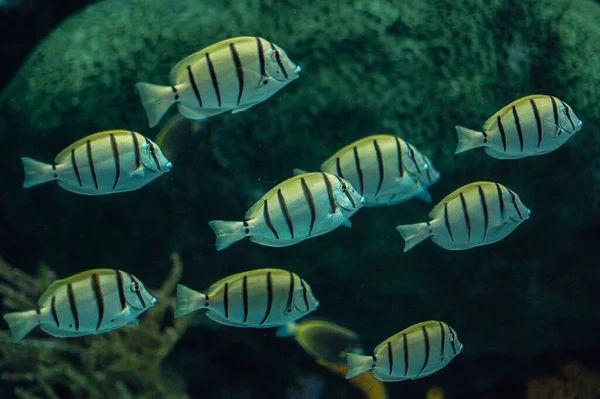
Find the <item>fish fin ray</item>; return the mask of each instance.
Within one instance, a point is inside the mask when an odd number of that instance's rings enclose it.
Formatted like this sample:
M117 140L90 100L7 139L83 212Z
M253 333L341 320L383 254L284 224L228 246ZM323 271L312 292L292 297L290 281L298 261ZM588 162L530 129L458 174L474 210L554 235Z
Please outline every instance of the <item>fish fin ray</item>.
M430 226L426 223L416 223L418 224L400 225L396 227L397 230L405 241L405 245L404 252L406 252L432 235Z
M52 181L56 179L54 176L55 172L52 165L26 157L22 157L21 160L23 165L25 176L23 184L23 188L28 188L42 184Z
M235 221L228 221L214 220L209 222L210 227L216 236L216 241L215 245L218 252L245 238L244 227L243 222Z
M174 317L178 318L201 309L206 308L205 304L206 300L206 295L197 291L191 289L181 284L177 284L177 300L176 307L174 313Z
M142 82L138 82L135 87L140 97L148 119L149 127L153 127L157 125L161 119L171 106L176 102L172 87L168 86L163 86Z
M8 313L2 317L8 325L10 329L13 343L18 343L36 327L39 325L39 319L35 310L28 311Z
M360 355L349 352L346 356L348 367L348 371L345 378L350 379L356 377L356 376L372 369L374 364L373 357L369 356Z
M481 132L460 126L455 126L455 131L456 129L458 139L457 146L455 150L455 154L457 154L476 148L484 146L485 137L483 132Z

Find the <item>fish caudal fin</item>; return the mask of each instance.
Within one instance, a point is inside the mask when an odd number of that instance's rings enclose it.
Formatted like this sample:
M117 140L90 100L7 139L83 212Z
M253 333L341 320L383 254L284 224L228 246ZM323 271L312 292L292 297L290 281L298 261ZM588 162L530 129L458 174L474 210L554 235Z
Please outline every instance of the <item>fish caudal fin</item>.
M141 99L144 108L146 112L150 127L155 127L163 116L175 101L175 99L172 86L163 86L140 82L135 85Z
M348 366L348 371L345 378L348 379L354 378L354 377L367 371L372 369L374 365L374 361L372 356L368 356L360 355L352 353L347 353L346 358Z
M22 157L21 159L23 164L25 175L25 179L23 185L24 188L28 188L55 180L55 172L52 167L52 165L41 162L27 157Z
M484 145L485 135L481 132L473 130L463 127L459 126L455 126L458 138L458 143L454 154L458 154L474 148L482 147Z
M405 246L404 253L411 249L415 246L431 236L431 227L426 223L417 223L419 224L401 225L395 227L405 241Z
M206 307L206 295L180 284L177 284L177 300L176 307L174 313L174 317L178 318L198 310Z
M39 325L39 320L37 312L34 310L29 311L10 313L3 316L3 318L6 322L11 330L12 340L13 343L17 343L21 341L29 332Z
M297 323L293 322L290 322L278 328L275 333L276 337L283 338L291 337L295 336L295 335L297 328Z
M209 222L209 225L215 234L216 236L216 249L219 251L224 249L246 237L245 228L242 222L220 221L216 220Z

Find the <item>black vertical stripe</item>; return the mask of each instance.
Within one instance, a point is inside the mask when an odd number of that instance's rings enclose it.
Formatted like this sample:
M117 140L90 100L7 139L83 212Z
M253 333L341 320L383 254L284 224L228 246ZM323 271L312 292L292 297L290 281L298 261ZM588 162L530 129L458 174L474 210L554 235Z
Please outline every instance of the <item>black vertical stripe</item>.
M265 220L267 225L274 235L275 235L276 239L280 239L277 231L272 223L269 210L268 207L268 202L265 198L264 202L263 211L263 216Z
M485 194L481 186L477 185L482 208L483 209L484 223L484 232L483 239L484 241L487 235L489 223L489 214Z
M558 108L555 100L553 96L549 96L552 104L555 127L556 126L558 130L558 135L560 135L562 131L559 122Z
M429 360L430 352L430 343L429 336L427 330L425 326L422 326L423 336L424 334L425 352L425 358L423 366L419 373L416 375L418 376L425 371L426 368Z
M194 76L191 69L191 66L187 66L188 74L189 79L193 89L195 95L198 101L200 107L203 107L203 103L201 97L201 96L194 78Z
M458 352L456 348L456 344L455 343L456 339L456 335L453 329L449 327L451 336L451 344L453 351L453 355L456 355Z
M238 53L233 43L230 43L230 49L231 55L234 62L235 67L239 86L239 90L238 94L237 105L240 105L241 100L244 88L244 77L242 64Z
M125 311L127 308L127 304L125 294L124 281L122 275L120 271L115 269L116 275L116 282L118 290L121 307L121 311Z
M136 170L141 168L141 157L138 139L136 133L132 131L131 133L133 142L133 148L135 156L135 158Z
M393 370L393 353L392 348L391 341L388 341L387 346L388 355L389 361L389 374L391 377Z
M225 318L228 318L229 316L229 298L228 287L228 283L225 283L224 290L224 298L223 302L224 304L224 308Z
M267 272L267 309L265 315L263 319L260 323L260 325L263 325L267 320L271 312L273 300L273 286L271 272Z
M294 237L294 231L293 222L283 195L281 189L278 189L277 193L279 204L283 214L285 220L288 226L292 240Z
M565 109L565 113L568 118L574 132L575 129L575 124L574 124L569 111L569 108L566 103L564 103L561 99L561 103Z
M82 183L79 170L76 159L75 154L75 150L72 150L71 153L71 160L72 166L78 181L78 182L81 188L82 187Z
M446 345L445 338L445 332L444 325L441 323L443 322L438 322L441 330L441 356L440 361L444 359L445 355L445 343Z
M261 77L265 77L267 76L266 71L266 67L264 51L262 46L261 39L257 37L256 37L258 56L259 61Z
M322 173L326 187L331 208L331 214L336 213L337 209L337 208L334 197L332 184L324 173Z
M280 53L275 47L273 43L270 43L270 46L275 55L275 56L277 63L283 74L285 79L289 78L288 77L288 74L281 60L281 56Z
M532 108L536 122L538 134L538 142L537 147L540 148L542 141L542 125L540 116L534 99L530 99L530 104Z
M97 332L100 328L103 320L105 309L104 299L101 287L100 279L97 273L93 273L91 281L92 283L92 288L94 292L95 296L96 303L98 311L98 321L96 329Z
M77 306L76 303L74 290L72 284L73 283L68 283L67 286L67 291L71 312L75 322L75 330L78 331L80 327L80 323Z
M404 376L408 376L409 364L409 355L408 344L407 335L405 332L403 335L403 341L404 357L404 361L405 369Z
M340 162L340 158L338 157L336 157L336 167L337 175L342 178L344 178L342 171Z
M52 315L57 327L60 327L60 324L57 311L56 308L56 298L57 297L53 296L51 302L51 311Z
M308 289L307 289L305 281L302 279L300 279L300 281L303 293L303 297L305 304L306 308L306 312L308 312L310 309L308 298Z
M292 309L293 299L295 287L295 283L294 274L290 272L290 284L287 301L286 306L286 311L291 311Z
M95 185L96 190L98 190L98 185L96 173L95 169L95 165L93 160L93 156L91 142L90 140L87 140L86 143L88 162L93 180Z
M359 191L361 195L364 195L364 180L363 173L361 168L360 159L358 153L358 151L356 145L353 149L353 153L355 162L355 166L356 170L359 180Z
M499 184L497 183L495 183L497 189L498 201L499 199L500 213L501 217L503 217L505 208L502 190Z
M376 197L379 193L382 187L384 179L384 173L385 173L383 161L381 152L380 148L376 139L373 142L374 148L376 153L378 165L379 181L377 190L375 195Z
M417 174L420 174L421 172L415 157L415 152L413 148L410 144L407 144L407 145L409 149L409 155L417 171Z
M460 197L462 206L463 214L465 219L466 225L468 232L468 240L470 243L471 237L471 225L468 211L466 201L464 197L463 193L460 193Z
M498 116L497 118L497 122L498 128L500 132L503 145L503 149L506 153L507 146L506 141L506 136L504 128L502 124L501 117L502 116Z
M148 151L149 151L155 163L158 170L161 171L162 169L159 161L157 157L156 150L154 146L149 140L149 139L145 137L145 140L148 147Z
M304 196L308 204L311 216L310 223L309 236L311 235L316 221L316 206L311 191L306 182L304 178L301 178L301 184L303 191Z
M211 78L212 83L217 99L219 108L222 104L221 101L221 97L220 93L218 80L216 74L212 61L211 61L209 53L206 53L205 56Z
M511 201L520 219L523 219L523 217L519 209L516 199L516 195L513 191L509 190L509 191L511 195Z
M248 298L248 288L247 275L244 275L243 282L242 290L243 302L243 310L244 314L243 323L246 323L248 318L249 307Z
M444 216L445 224L447 228L449 234L452 241L454 241L452 230L449 218L447 202L444 206Z
M400 139L396 136L396 145L398 161L399 175L401 177L403 177L404 173L404 169L402 155L402 148Z
M110 139L113 156L115 162L116 174L115 181L113 185L113 191L116 188L120 178L121 169L120 160L120 156L118 147L117 142L115 136L111 132L110 137Z
M524 143L522 129L519 118L517 110L515 106L513 106L512 109L513 116L515 125L516 125L518 136L519 139L521 152L523 152L524 148Z
M340 178L336 176L336 177L338 180L341 187L342 187L346 186L346 189L343 189L343 191L346 196L351 204L353 208L356 208L356 205L354 200L350 194L346 184Z
M138 288L135 292L137 297L141 304L144 309L148 306L147 305L143 297L141 292L141 288L142 284L135 278L130 274L128 274L132 282L133 283L137 284Z

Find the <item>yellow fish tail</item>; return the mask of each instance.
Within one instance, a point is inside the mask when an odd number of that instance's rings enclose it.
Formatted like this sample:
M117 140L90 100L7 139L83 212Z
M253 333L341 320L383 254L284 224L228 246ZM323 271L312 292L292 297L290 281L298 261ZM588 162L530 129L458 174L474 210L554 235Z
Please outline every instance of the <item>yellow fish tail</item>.
M21 341L29 332L39 325L39 320L38 313L34 310L29 311L10 313L3 316L11 331L12 339L13 343L17 343Z
M142 102L142 104L146 112L150 127L153 127L157 125L162 117L176 100L175 99L174 88L167 86L162 86L141 82L135 85Z
M174 314L174 317L177 318L181 317L185 315L206 307L206 295L191 289L183 285L179 284L177 286L177 302Z
M347 355L348 371L345 378L350 379L354 377L367 371L372 369L374 365L373 357L369 356L365 356L352 353L348 353Z
M457 154L476 148L483 146L485 143L485 134L481 132L459 126L455 126L458 138L458 143L455 152Z
M396 227L397 230L405 241L404 253L411 249L415 246L431 236L431 229L428 223L416 223L418 224L404 225L400 225Z
M21 158L23 164L25 175L25 179L23 185L24 188L28 188L55 180L55 172L52 165L45 163L26 157Z
M210 221L209 225L215 234L216 236L216 249L219 251L224 249L230 246L236 242L241 240L246 237L244 230L243 222L239 222L223 221L216 220L214 221Z

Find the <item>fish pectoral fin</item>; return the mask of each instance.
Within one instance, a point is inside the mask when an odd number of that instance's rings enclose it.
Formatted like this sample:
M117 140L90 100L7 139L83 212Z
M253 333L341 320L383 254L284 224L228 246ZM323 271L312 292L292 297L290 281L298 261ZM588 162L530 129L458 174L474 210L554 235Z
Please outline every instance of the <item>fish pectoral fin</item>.
M352 224L350 220L349 219L345 219L342 223L341 225L345 227L350 228L352 227Z
M140 166L140 167L131 172L130 173L129 175L131 179L137 179L142 178L146 175L142 166Z
M419 199L428 203L431 203L432 201L431 195L430 194L427 190L423 189L416 193L414 197Z
M259 101L245 105L241 105L237 107L232 110L232 114L237 114L237 113L245 111L250 108L254 106L259 103L261 102Z

